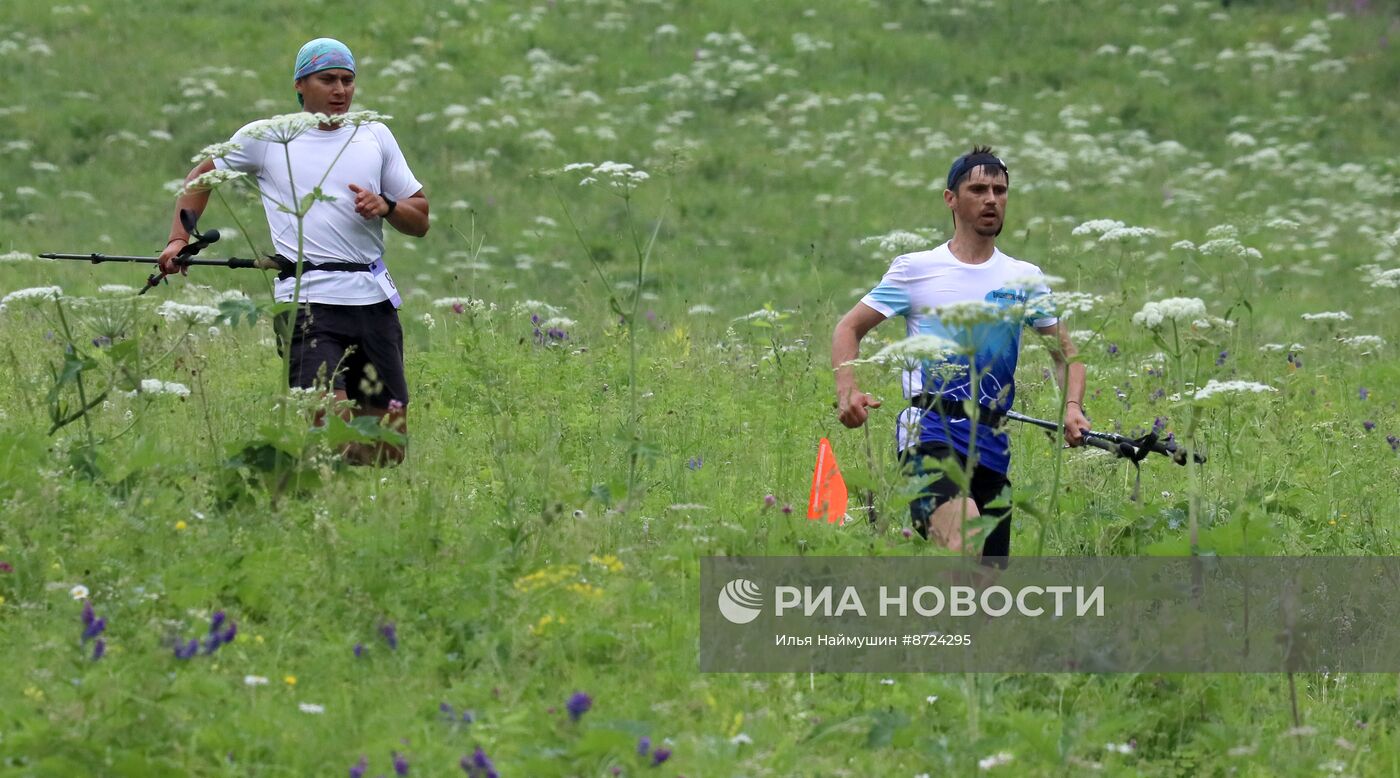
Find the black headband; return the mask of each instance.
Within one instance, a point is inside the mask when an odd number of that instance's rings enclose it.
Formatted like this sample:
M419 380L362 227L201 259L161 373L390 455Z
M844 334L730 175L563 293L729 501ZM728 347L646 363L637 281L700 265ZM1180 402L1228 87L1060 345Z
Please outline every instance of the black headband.
M962 156L955 160L948 174L947 189L955 191L959 181L971 171L982 166L991 166L997 168L1009 179L1009 172L1005 164L997 157L989 153L975 153Z

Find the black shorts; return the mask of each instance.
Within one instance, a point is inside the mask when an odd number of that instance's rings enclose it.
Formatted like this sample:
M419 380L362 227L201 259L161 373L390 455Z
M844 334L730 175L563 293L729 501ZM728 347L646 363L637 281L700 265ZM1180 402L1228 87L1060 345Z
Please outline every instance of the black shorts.
M289 386L299 388L318 386L344 390L349 398L364 406L388 409L391 400L407 405L409 398L403 359L403 336L397 312L392 303L386 301L370 305L357 306L310 303L298 306L295 333L291 336ZM282 313L276 322L279 356L285 343L290 314Z
M982 516L1000 518L995 527L984 539L982 551L983 559L1009 557L1012 513L1010 506L987 509L987 505L995 501L1004 489L1010 489L1010 479L1004 474L978 464L974 469L971 484L971 496ZM958 486L948 477L944 475L923 489L919 497L910 503L910 513L914 529L927 539L930 517L938 506L959 495ZM930 461L928 468L924 466L923 459L942 460L953 456L960 467L966 466L966 459L947 443L923 443L900 453L901 464L907 475L916 476L937 471Z

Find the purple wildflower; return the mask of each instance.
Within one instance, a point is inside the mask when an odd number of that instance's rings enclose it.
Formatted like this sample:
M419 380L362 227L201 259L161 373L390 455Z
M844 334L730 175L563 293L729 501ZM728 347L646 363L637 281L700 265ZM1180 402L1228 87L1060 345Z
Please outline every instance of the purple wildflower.
M0 573L4 573L7 574L12 573L14 569L10 563L2 561L0 561Z
M237 632L236 624L230 623L228 627L222 632L211 632L211 634L205 643L205 654L209 655L214 653L224 645L233 641L236 636Z
M637 746L637 754L644 757L647 756L651 748L651 738L644 736L639 739Z
M214 613L211 618L209 633L212 636L217 634L226 620L226 616L225 612L221 610Z
M538 314L532 314L531 319L532 324L538 326L542 320Z
M103 658L106 646L105 641L99 637L94 644L92 656L92 661L97 661Z
M1221 366L1228 358L1229 354L1228 350L1222 350L1217 357L1215 363L1216 366Z
M454 313L458 314L462 314L465 312L465 308L463 304L459 302L452 304L451 309Z
M781 512L786 515L792 513L792 508L790 504L786 503L781 507Z
M499 774L496 770L493 763L480 746L477 746L472 755L462 757L460 765L470 778L499 778Z
M592 698L587 694L583 692L575 692L568 700L565 707L573 721L577 722L583 715L591 709L593 702Z
M1363 427L1366 432L1370 432L1374 430L1377 424L1372 420L1363 420Z
M396 625L391 621L380 626L379 632L391 649L396 651L398 646L398 641L396 629Z
M112 345L112 339L108 336L103 335L92 339L93 346L100 348L106 347Z
M1387 435L1387 441L1393 451L1400 452L1400 437L1393 435Z
M1161 388L1156 389L1149 398L1153 401L1160 400L1165 397L1165 390Z
M353 648L353 653L356 658L362 658L364 651L364 647L362 643L357 643Z
M194 656L198 651L199 647L199 643L197 639L192 639L187 643L182 645L177 644L174 649L174 654L177 659L186 660Z
M363 778L368 768L367 757L362 755L357 763L349 769L349 778Z
M404 756L397 752L393 752L393 767L396 776L405 776L409 775L409 764Z
M1369 396L1369 390L1365 387L1360 387L1358 391L1359 399L1362 401L1366 401Z
M1109 343L1107 347L1107 353L1110 355L1115 355L1119 353L1119 347L1114 343Z
M689 459L686 464L687 469L694 471L700 469L703 465L703 457L696 456Z
M657 748L652 755L652 767L656 767L666 762L670 757L672 753L671 749L665 748Z
M911 529L907 527L903 527L901 531L902 536L906 539L911 539L913 533Z
M85 628L82 637L82 643L84 644L90 640L97 637L105 631L106 622L104 618L96 618Z
M766 494L763 500L765 508L770 508L775 506L777 501L775 496L771 494Z
M1164 429L1168 420L1167 418L1158 416L1154 418L1152 433L1154 434L1158 433Z
M84 627L81 638L81 643L85 644L90 640L99 636L105 629L106 624L105 619L96 617L90 601L85 601L81 616L81 620Z

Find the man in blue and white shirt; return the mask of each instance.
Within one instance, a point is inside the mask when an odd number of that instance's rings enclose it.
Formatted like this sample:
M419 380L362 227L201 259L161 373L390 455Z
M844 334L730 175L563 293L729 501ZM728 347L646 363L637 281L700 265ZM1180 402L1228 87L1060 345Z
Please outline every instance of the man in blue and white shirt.
M911 405L900 413L897 434L899 452L915 474L926 472L925 459L954 460L959 470L972 463L971 494L963 494L947 475L934 482L911 505L911 517L918 532L953 550L963 550L978 531L963 528L966 521L984 514L999 519L980 547L983 558L1002 558L1010 555L1010 507L987 508L1009 485L1009 439L1000 428L1004 412L1012 408L1022 326L1057 339L1050 351L1067 399L1063 415L1066 442L1077 447L1090 426L1083 413L1084 366L1071 361L1077 353L1062 322L1043 303L1049 290L1039 267L1003 254L994 243L1003 228L1010 172L988 147L977 147L953 162L943 197L954 219L954 238L939 247L896 257L881 282L845 315L834 331L832 349L839 419L849 428L860 427L880 402L859 390L849 362L858 356L859 341L874 327L891 316L905 316L908 336L933 336L948 343L948 352L916 361L903 374L903 393Z

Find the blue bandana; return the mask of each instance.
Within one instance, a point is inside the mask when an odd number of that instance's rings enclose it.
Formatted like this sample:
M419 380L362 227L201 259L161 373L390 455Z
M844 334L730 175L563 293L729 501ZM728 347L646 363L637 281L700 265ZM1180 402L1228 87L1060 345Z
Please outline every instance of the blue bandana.
M294 80L298 80L319 71L336 68L346 69L354 73L356 69L353 55L346 45L337 40L329 38L319 38L308 42L300 50L297 56L294 71Z
M989 153L970 153L959 157L954 161L949 171L947 179L947 189L956 191L956 187L966 175L979 167L990 166L1000 170L1009 179L1009 171L1003 162L995 156Z
M351 52L346 45L337 40L329 38L319 38L308 42L300 50L297 56L294 69L294 80L298 80L320 71L337 68L349 70L353 74L356 70L355 62ZM302 97L298 94L299 103L303 102Z

